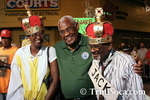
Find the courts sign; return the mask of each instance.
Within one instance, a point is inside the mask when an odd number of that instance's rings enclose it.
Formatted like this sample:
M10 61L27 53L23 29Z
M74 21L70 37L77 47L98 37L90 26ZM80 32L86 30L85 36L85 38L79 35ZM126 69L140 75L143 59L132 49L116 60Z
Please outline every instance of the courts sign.
M6 3L6 10L9 10L7 11L12 10L25 10L24 5L28 5L31 10L59 10L60 6L59 8L60 5L58 4L60 3L59 0L7 0L5 1Z

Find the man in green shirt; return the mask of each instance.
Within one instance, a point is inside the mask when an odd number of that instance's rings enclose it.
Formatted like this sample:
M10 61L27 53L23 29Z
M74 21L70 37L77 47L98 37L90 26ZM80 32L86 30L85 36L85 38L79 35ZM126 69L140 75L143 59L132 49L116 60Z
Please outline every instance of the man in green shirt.
M65 98L70 99L79 98L90 98L88 99L86 100L92 100L91 97L94 100L96 100L96 96L91 96L91 92L90 88L92 88L94 87L87 73L90 67L92 61L92 57L90 51L88 47L87 37L84 36L79 33L78 32L77 28L77 24L73 19L71 16L65 16L60 19L58 24L58 28L60 32L61 38L62 36L63 41L58 42L54 47L55 47L58 59L59 70L60 74L61 85L62 91L65 97Z
M79 33L77 25L78 25L75 21L72 16L63 16L58 22L58 28L61 38L62 36L62 41L57 42L54 46L56 50L58 63L59 67L60 76L61 88L63 94L66 99L64 100L97 100L96 96L94 95L92 90L94 87L88 75L88 71L91 65L92 61L92 56L88 47L88 42L87 37L84 36Z

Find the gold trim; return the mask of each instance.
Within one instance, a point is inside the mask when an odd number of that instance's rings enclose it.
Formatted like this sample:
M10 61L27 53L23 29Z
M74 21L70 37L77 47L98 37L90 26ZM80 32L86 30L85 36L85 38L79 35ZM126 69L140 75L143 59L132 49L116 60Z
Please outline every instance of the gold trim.
M43 26L33 26L35 27L30 27L25 30L24 30L26 35L30 35L38 32L44 30Z
M87 37L89 38L88 42L89 40L89 44L98 44L111 43L112 41L112 36L107 36L103 38L97 38Z

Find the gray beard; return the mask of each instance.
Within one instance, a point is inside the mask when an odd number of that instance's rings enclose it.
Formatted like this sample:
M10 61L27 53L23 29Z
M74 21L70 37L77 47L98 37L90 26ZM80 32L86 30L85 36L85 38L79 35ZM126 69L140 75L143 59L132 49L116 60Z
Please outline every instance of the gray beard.
M100 54L97 59L94 60L99 60L100 60L101 56L100 58ZM94 59L94 57L92 58Z

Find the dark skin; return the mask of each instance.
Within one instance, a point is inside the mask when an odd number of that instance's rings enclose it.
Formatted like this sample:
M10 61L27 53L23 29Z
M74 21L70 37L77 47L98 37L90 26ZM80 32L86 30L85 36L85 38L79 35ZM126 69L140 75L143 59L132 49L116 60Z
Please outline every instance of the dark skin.
M90 44L90 46L89 44L92 55L94 59L98 59L102 61L104 61L108 58L110 51L112 48L113 47L109 44L101 44L103 45L99 44ZM142 70L142 62L139 60L138 60L136 65L134 65L134 70L136 71L133 71L139 75L142 75L143 71ZM100 54L100 58L99 56Z
M6 50L12 47L11 44L12 38L10 37L1 37L1 41L3 48L3 50ZM10 64L4 62L0 60L0 66L3 66L6 65L4 66L10 68Z
M61 37L63 41L65 41L68 46L68 48L72 50L73 52L75 49L77 44L79 43L80 39L77 26L79 24L75 23L72 23L68 18L64 18L66 19L59 21L58 25L58 29ZM142 64L140 60L137 61L139 62L135 65L134 66L135 73L139 74L137 75L142 75L143 71L142 70L143 66L142 68ZM106 58L108 56L107 54ZM104 59L106 59L105 57Z
M58 28L60 33L60 35L63 41L65 41L71 50L74 51L76 47L76 46L79 42L80 41L80 37L77 29L77 23L71 23L71 21L70 20L66 18L66 19L63 20L59 22Z
M58 60L55 60L51 62L50 65L50 70L51 72L50 73L53 80L51 83L51 84L48 90L47 94L45 98L45 100L51 100L54 94L57 87L58 82L59 78L58 68L57 61ZM31 43L30 50L32 55L35 56L39 51L42 45L44 38L44 31L40 31L42 32L39 32L35 34L28 36L29 40L30 38Z

